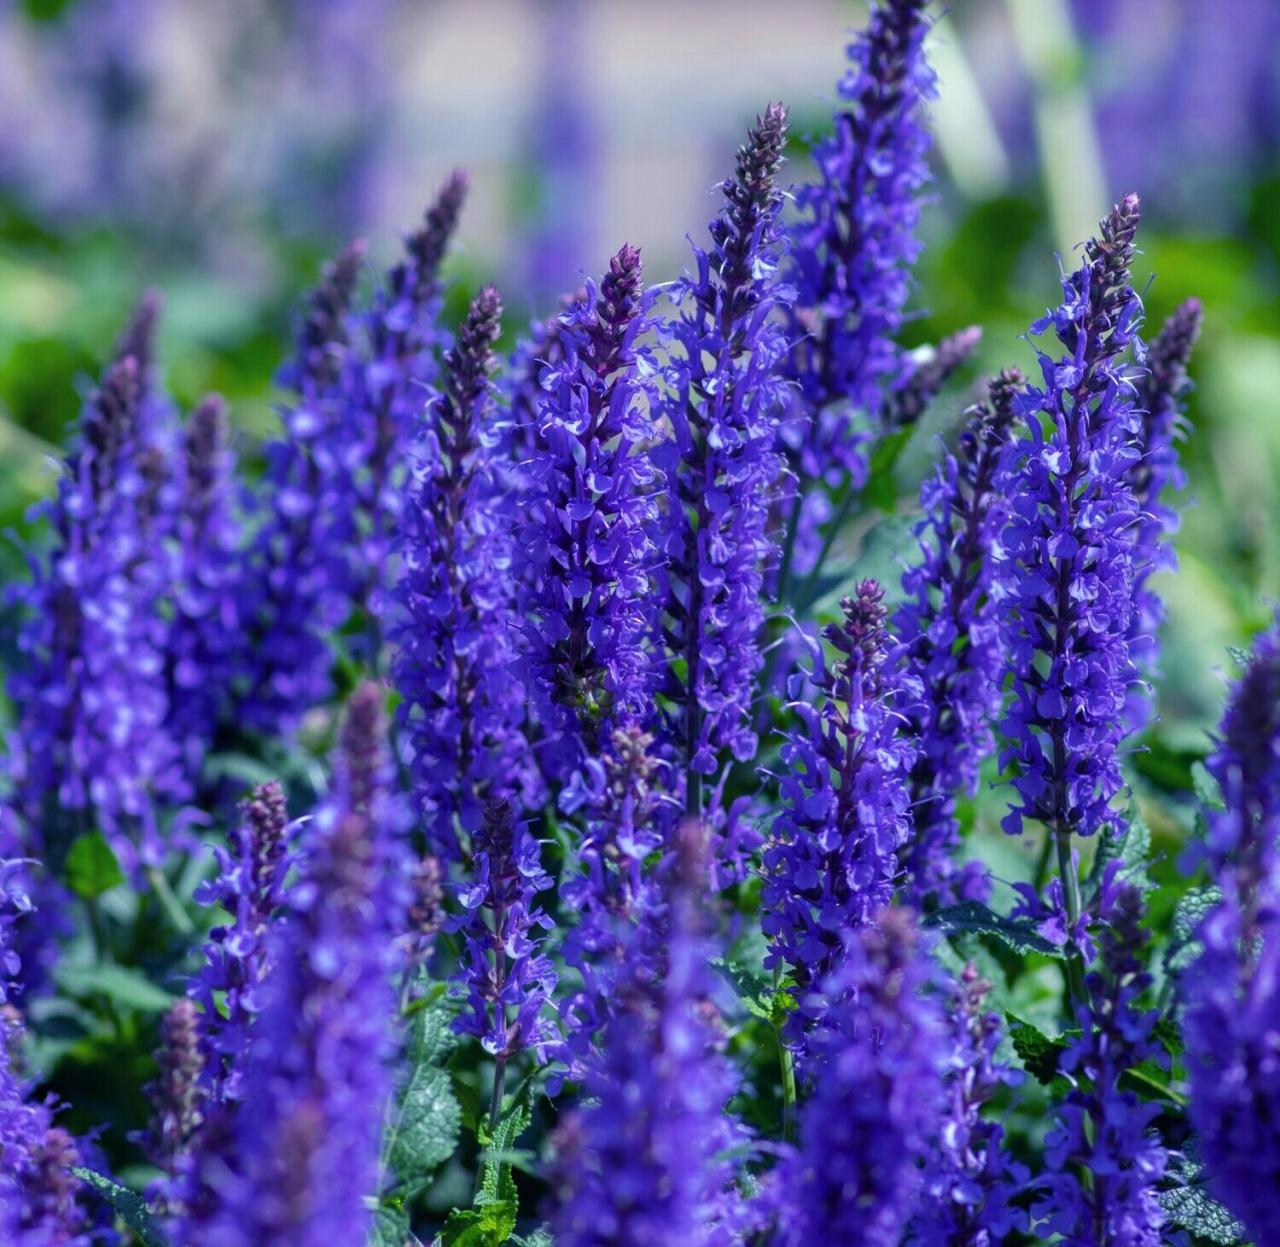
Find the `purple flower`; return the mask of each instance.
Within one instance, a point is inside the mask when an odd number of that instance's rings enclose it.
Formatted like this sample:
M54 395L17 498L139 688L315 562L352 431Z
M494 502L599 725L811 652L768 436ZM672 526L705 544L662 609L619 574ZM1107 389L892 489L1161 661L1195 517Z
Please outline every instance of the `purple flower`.
M194 977L190 989L203 1008L205 1039L215 1055L208 1073L215 1098L239 1098L242 1067L249 1048L251 1026L259 1010L262 985L268 973L272 931L279 925L287 898L286 879L298 858L290 843L297 830L289 824L282 786L273 781L258 786L241 807L241 823L231 834L229 847L214 850L219 874L196 891L196 899L205 904L217 904L231 916L231 925L213 927L203 949L204 964Z
M923 1176L922 1211L917 1214L909 1241L922 1247L983 1247L1004 1242L1009 1233L1028 1230L1028 1215L1011 1201L1028 1187L1030 1172L1003 1150L1004 1127L983 1117L981 1112L1003 1085L1017 1085L1022 1075L997 1056L1003 1030L999 1014L984 1007L991 987L970 963L951 987L949 1003L950 1045L944 1072L945 1111L936 1143L927 1157Z
M788 131L784 107L771 104L739 149L735 175L721 185L727 206L711 225L712 250L695 249L696 273L675 284L671 297L679 313L665 329L672 347L661 411L674 433L653 456L664 472L668 501L663 525L662 636L667 658L663 691L673 705L674 732L685 768L688 813L702 815L702 777L717 772L727 753L740 762L750 761L758 747L750 716L752 693L763 663L759 644L765 618L760 598L764 570L774 552L768 512L782 461L776 452L777 424L786 394L776 368L784 353L784 339L773 315L787 300L776 280L781 196L774 185Z
M848 933L845 954L821 988L830 1002L811 1042L814 1075L809 1099L802 1107L798 1150L784 1159L776 1186L781 1198L775 1247L796 1247L819 1242L829 1247L896 1247L917 1203L921 1172L943 1113L947 1046L936 1002L926 994L935 974L929 958L918 948L918 936L910 911L888 908Z
M653 362L637 340L649 330L652 295L643 290L639 251L625 245L612 260L608 274L560 318L561 363L542 372L543 392L519 544L528 579L520 587L520 608L525 618L524 647L544 733L548 771L563 779L612 734L613 727L649 715L656 676L646 643L653 631L649 574L656 557L652 535L658 474L642 451L653 439Z
M403 498L407 448L422 406L424 388L436 379L436 350L448 340L437 324L442 301L440 269L457 226L469 186L465 174L456 170L445 182L419 228L405 240L405 257L391 268L365 319L360 369L352 375L343 432L349 447L350 485L356 496L353 605L376 617L383 610L382 595L388 585L388 557L394 545ZM376 663L377 636L370 637L374 650L363 657Z
M982 332L980 326L970 326L942 339L937 345L919 348L903 355L903 371L886 396L880 411L881 424L888 431L902 431L915 425L954 374L968 362L981 342Z
M197 774L220 724L228 718L228 688L235 673L239 624L239 527L234 511L233 488L234 459L230 452L226 407L220 396L211 395L202 400L192 413L182 434L180 503L176 509L177 565L173 589L174 613L168 636L169 730L182 751L188 773Z
M799 482L797 499L807 497L805 535L791 533L797 571L809 571L817 554L816 529L825 497L809 483L823 483L835 490L860 488L866 478L865 430L858 430L856 414L874 418L881 409L887 384L900 366L895 340L909 291L909 270L920 248L915 236L924 187L930 179L926 158L930 140L923 124L924 102L935 94L934 74L924 58L923 43L929 28L925 0L885 0L874 7L868 27L848 48L849 68L837 88L846 108L835 115L835 133L814 148L819 179L796 192L802 216L791 228L787 277L797 290L786 333L794 348L785 375L798 386L798 403L784 437Z
M414 794L425 816L430 851L455 861L462 853L458 832L475 832L486 795L521 791L535 805L537 782L522 731L525 692L513 673L515 630L511 539L513 517L506 503L496 453L498 436L489 380L502 309L497 290L487 286L474 300L455 346L446 354L440 390L432 392L420 430L408 502L401 517L403 571L394 592L399 611L390 633L399 646L393 663L397 686L404 699L399 713L410 751Z
M705 871L695 823L685 827L668 903L673 912L664 976L656 977L642 930L635 954L629 946L617 982L613 1015L603 1033L600 1058L590 1066L582 1091L588 1102L561 1126L553 1230L560 1247L604 1247L609 1244L657 1247L679 1241L695 1247L732 1247L753 1228L750 1205L735 1183L733 1153L747 1148L750 1136L727 1108L739 1085L735 1070L723 1051L724 1040L711 997L710 951L697 922Z
M347 382L351 366L350 309L364 254L363 244L354 244L326 266L320 283L308 298L295 340L295 353L278 378L297 396L283 414L285 437L267 445L264 484L256 499L258 526L249 556L244 595L245 644L241 660L247 685L240 707L245 724L270 736L293 734L304 712L328 698L333 657L324 633L341 625L349 613L351 588L349 563L353 532L349 483L352 456L359 453L346 426Z
M1012 445L997 488L1010 501L992 591L1000 619L1014 695L1001 727L1006 743L1001 766L1012 767L1017 800L1002 824L1009 833L1020 833L1025 817L1041 820L1058 838L1094 834L1112 819L1111 802L1123 785L1118 751L1125 734L1124 705L1136 676L1129 647L1137 560L1132 535L1139 511L1127 478L1139 455L1135 443L1141 424L1122 362L1139 326L1142 307L1130 283L1129 269L1140 212L1137 197L1130 194L1102 223L1100 237L1087 243L1080 269L1063 277L1064 302L1031 328L1038 335L1051 326L1065 353L1057 358L1038 350L1044 388L1030 387L1014 404L1026 425Z
M1141 953L1149 940L1141 928L1143 904L1139 889L1118 879L1119 862L1112 862L1104 878L1098 904L1100 957L1086 981L1087 1000L1076 1005L1080 1036L1072 1040L1058 1062L1072 1084L1044 1141L1048 1171L1039 1182L1040 1193L1031 1212L1041 1238L1060 1233L1064 1247L1159 1247L1164 1219L1156 1189L1167 1165L1167 1152L1150 1128L1161 1109L1120 1084L1126 1070L1145 1061L1167 1066L1167 1056L1153 1034L1159 1013L1137 1003L1150 984ZM1080 1178L1083 1173L1092 1175L1087 1188Z
M463 949L460 971L453 981L468 1003L454 1023L459 1032L476 1036L499 1064L499 1079L509 1060L522 1050L532 1050L540 1057L554 1033L542 1014L556 985L556 976L549 959L540 952L540 932L554 925L538 904L537 895L553 886L540 863L540 844L518 820L509 800L493 797L486 804L482 826L477 830L468 881L457 890L462 913L448 920L447 929L463 933Z
M308 826L306 863L297 886L290 890L288 916L269 936L271 970L245 1058L242 1098L236 1112L202 1132L187 1209L172 1239L218 1247L305 1247L317 1242L362 1243L371 1223L364 1197L377 1193L379 1136L392 1080L389 1066L396 941L404 932L407 905L401 880L408 872L399 841L402 819L391 794L393 774L385 748L380 688L365 683L352 695L341 735L332 789Z
M1184 1024L1191 1084L1190 1114L1217 1197L1245 1223L1254 1242L1280 1241L1280 1207L1273 1196L1280 1181L1280 1147L1274 1126L1280 1113L1280 1057L1276 1043L1280 1019L1280 842L1280 623L1256 639L1251 661L1232 691L1209 768L1222 790L1223 809L1207 811L1208 831L1202 852L1222 896L1197 931L1204 952L1186 975Z
M787 770L779 777L781 806L763 855L762 927L771 944L766 964L786 967L793 979L798 1008L789 1018L790 1037L800 1042L806 1028L820 1018L824 1003L818 988L842 961L847 935L868 923L893 899L898 853L910 831L908 780L915 748L903 732L894 706L903 694L889 649L881 587L873 580L857 586L856 598L843 600L844 624L825 628L824 635L840 654L833 668L821 661L810 680L822 696L821 705L792 704L802 729L788 734L780 755Z
M1003 658L999 624L991 594L994 552L1005 517L1007 501L994 485L1014 419L1014 401L1024 382L1020 374L1011 369L991 383L990 404L974 408L955 454L947 453L935 474L921 485L921 503L925 516L916 530L924 560L903 574L906 601L895 617L895 627L904 641L904 661L911 677L902 710L919 747L910 778L915 833L903 856L909 897L916 906L985 899L989 889L984 875L972 869L961 870L954 859L961 839L954 805L957 794L971 795L977 790L979 767L994 747L990 725L1002 705L998 685Z
M167 848L158 812L167 802L187 796L188 788L166 725L168 714L164 667L167 625L159 600L166 587L166 562L156 553L163 527L154 524L156 495L143 469L138 426L141 395L138 361L128 355L109 366L87 404L55 498L37 507L52 537L47 554L29 553L33 581L10 591L26 615L17 640L22 660L14 665L8 687L20 715L9 764L25 854L59 856L76 834L97 824L127 871L160 864Z
M1204 317L1198 299L1188 299L1173 313L1151 344L1146 359L1146 374L1137 381L1136 406L1143 415L1139 438L1142 457L1130 470L1129 483L1142 514L1134 536L1136 566L1134 587L1135 609L1130 638L1131 657L1142 673L1155 674L1159 656L1159 631L1165 620L1164 604L1148 583L1152 572L1176 568L1176 556L1169 543L1180 522L1166 495L1185 487L1185 473L1180 464L1177 443L1185 433L1183 411L1188 384L1187 365ZM1132 728L1140 728L1151 715L1150 698L1135 690L1129 699L1129 717Z

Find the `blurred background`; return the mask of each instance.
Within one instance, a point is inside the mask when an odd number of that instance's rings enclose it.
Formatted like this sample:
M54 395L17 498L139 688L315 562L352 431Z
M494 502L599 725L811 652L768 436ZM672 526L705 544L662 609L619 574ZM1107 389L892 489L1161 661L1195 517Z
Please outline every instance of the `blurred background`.
M465 165L474 181L453 266L455 313L481 280L498 279L506 295L512 336L627 240L643 247L651 280L673 277L715 208L712 192L753 112L778 97L793 108L792 177L805 178L807 142L828 127L848 33L866 17L858 0L218 0L0 0L0 523L13 529L53 478L48 464L91 376L145 287L161 287L169 302L160 345L168 384L185 404L212 387L230 397L246 454L275 427L273 375L288 345L292 309L327 254L355 234L369 239L371 282L449 169ZM901 462L896 488L905 511L931 456L939 423L956 417L984 371L1033 359L1018 335L1057 296L1055 251L1068 252L1124 190L1138 189L1148 209L1140 276L1153 325L1190 293L1205 300L1208 326L1196 360L1181 576L1165 583L1171 606L1163 713L1144 766L1154 772L1201 748L1218 706L1228 645L1244 642L1280 595L1280 5L1277 0L957 0L931 40L942 91L934 109L936 200L927 213L909 342L924 343L970 322L986 329L981 355Z

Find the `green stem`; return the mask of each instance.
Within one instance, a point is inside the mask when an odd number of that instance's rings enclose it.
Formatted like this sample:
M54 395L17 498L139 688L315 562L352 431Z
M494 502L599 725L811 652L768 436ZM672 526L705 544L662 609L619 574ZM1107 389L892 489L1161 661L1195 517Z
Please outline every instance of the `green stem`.
M1056 842L1059 873L1063 883L1069 924L1069 936L1070 944L1066 969L1069 998L1076 1003L1087 1003L1087 998L1081 953L1075 943L1074 933L1081 913L1081 899L1079 878L1072 859L1071 846L1071 833L1069 829L1057 828L1053 834Z
M505 1088L507 1062L503 1055L496 1058L493 1086L489 1108L488 1125L490 1140L494 1135L500 1121Z
M158 868L148 868L147 876L155 891L157 898L177 931L183 935L191 935L195 929L194 924L176 895L163 871Z
M1050 860L1054 848L1054 838L1051 834L1046 836L1038 858L1033 878L1033 885L1038 895L1043 888Z
M785 1043L775 1010L772 1024L778 1049L783 1098L782 1138L786 1142L794 1142L797 1094L793 1055ZM781 979L781 966L774 966L773 977L774 996L780 991Z

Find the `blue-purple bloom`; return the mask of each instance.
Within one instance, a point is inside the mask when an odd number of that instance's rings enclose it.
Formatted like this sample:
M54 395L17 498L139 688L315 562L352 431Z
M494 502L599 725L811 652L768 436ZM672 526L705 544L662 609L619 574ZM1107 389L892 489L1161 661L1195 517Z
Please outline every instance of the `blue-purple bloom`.
M520 586L519 603L524 619L524 646L545 739L546 767L553 776L565 777L610 737L614 727L650 715L656 672L646 644L654 631L649 574L657 557L652 532L657 513L654 492L659 476L642 449L655 438L652 412L654 364L639 340L651 327L652 295L643 289L640 252L625 245L612 260L608 274L562 315L558 338L562 359L543 371L539 421L527 473L529 482L520 541L527 579Z
M839 653L833 667L817 655L818 668L808 679L823 697L820 706L798 701L791 705L801 727L787 736L780 755L787 770L779 777L781 806L763 856L762 926L771 944L766 964L786 967L794 981L797 1010L788 1018L791 1037L798 1042L826 1006L819 988L840 964L849 933L872 921L892 900L899 868L896 856L910 833L910 800L907 783L915 752L895 708L904 691L895 668L879 583L869 580L858 584L855 598L843 600L844 622L824 629L825 638Z
M402 880L408 872L399 841L401 817L392 793L393 772L385 745L380 689L370 682L352 694L341 735L332 788L307 828L307 856L298 885L289 892L287 918L269 936L271 970L243 1066L243 1095L234 1119L209 1132L195 1159L188 1214L174 1231L174 1240L223 1247L309 1247L316 1242L363 1243L371 1221L365 1198L377 1192L380 1131L392 1082L390 1067L396 942L405 928L406 898Z
M991 985L969 963L951 987L949 1004L950 1041L944 1072L945 1109L938 1137L926 1160L921 1193L922 1211L917 1214L908 1240L916 1247L990 1247L1004 1242L1009 1233L1028 1230L1028 1214L1011 1201L1028 1188L1029 1169L1010 1157L1003 1148L1004 1130L999 1123L983 1118L983 1109L1003 1085L1017 1085L1022 1076L998 1056L1003 1030L1000 1014L985 1007Z
M1166 496L1185 487L1186 477L1179 460L1178 443L1185 434L1184 406L1188 386L1187 365L1204 317L1199 300L1189 299L1174 311L1150 345L1145 362L1146 373L1137 380L1136 404L1143 418L1139 438L1142 457L1131 469L1129 482L1142 513L1134 538L1136 567L1134 589L1135 607L1130 644L1131 657L1143 674L1154 675L1160 654L1159 635L1166 614L1163 602L1147 583L1154 572L1175 570L1177 561L1169 540L1179 525L1179 515ZM1150 698L1134 693L1129 697L1129 716L1132 727L1140 727L1151 715Z
M769 528L770 504L782 462L776 450L778 420L786 396L777 368L786 348L775 314L787 302L776 276L781 196L774 185L787 134L786 109L771 104L738 150L736 173L721 185L727 206L711 225L712 250L693 247L697 271L675 284L670 297L679 312L665 330L672 346L661 410L674 434L653 456L664 471L667 501L659 582L663 601L662 638L668 660L662 690L674 708L672 731L687 769L686 791L690 816L702 815L702 777L717 772L726 752L739 762L750 761L757 748L749 706L763 662L759 645L764 622L761 594L764 570L776 550Z
M543 1014L557 982L550 960L541 952L541 933L554 925L538 903L538 894L553 886L540 862L540 845L504 797L492 797L486 804L481 827L476 831L468 881L457 890L462 913L448 920L447 928L462 933L463 943L460 971L453 981L467 1002L454 1024L459 1032L476 1036L502 1069L520 1051L531 1050L540 1058L555 1032Z
M1061 1233L1064 1247L1160 1247L1164 1219L1157 1188L1169 1161L1166 1150L1151 1128L1161 1105L1143 1101L1134 1090L1121 1085L1125 1071L1146 1061L1167 1068L1168 1058L1154 1033L1159 1014L1139 1001L1152 983L1142 956L1148 939L1141 926L1143 903L1140 889L1119 879L1119 862L1112 862L1104 876L1097 906L1100 956L1086 980L1087 1000L1077 1002L1076 1023L1080 1031L1059 1058L1059 1067L1073 1082L1044 1141L1048 1172L1038 1181L1039 1194L1031 1212L1041 1238ZM1080 1175L1091 1174L1087 1187Z
M489 378L502 310L497 290L490 285L475 298L455 344L446 355L439 390L430 391L414 454L408 500L402 514L402 573L394 592L399 609L390 632L397 646L393 673L403 701L399 714L408 745L414 793L426 821L428 848L442 858L457 859L463 851L458 832L474 833L487 795L521 791L532 801L537 785L522 730L525 694L514 669L516 626L513 614L512 511L505 501L497 453L499 438Z
M676 1242L698 1247L734 1247L752 1228L752 1211L735 1182L733 1153L749 1146L749 1133L727 1110L739 1081L723 1049L723 1037L711 998L715 987L709 966L710 950L697 921L705 872L698 826L691 822L682 829L668 902L673 915L664 974L656 976L644 930L634 929L615 988L614 1012L602 1036L600 1056L589 1068L582 1092L589 1102L562 1125L553 1233L559 1247L599 1247L624 1243L632 1247L663 1247Z
M1080 269L1063 276L1064 302L1031 328L1038 335L1051 326L1065 353L1056 358L1038 349L1044 388L1032 386L1014 404L1025 425L1013 442L997 487L1009 501L1009 516L998 546L993 590L1014 694L1000 728L1006 740L1001 766L1012 767L1017 798L1002 824L1009 833L1020 833L1025 818L1040 819L1058 838L1096 833L1112 819L1111 802L1123 785L1119 752L1126 730L1124 707L1136 674L1129 647L1137 557L1132 538L1139 511L1128 478L1138 456L1139 416L1125 368L1125 354L1135 340L1143 311L1129 274L1140 213L1138 197L1129 194L1102 223L1100 237L1087 243Z
M923 518L916 532L924 559L903 574L906 601L895 616L895 627L904 644L903 659L912 677L902 710L919 747L909 778L915 829L903 857L908 895L917 907L985 899L990 889L982 872L960 868L954 858L960 839L954 799L976 792L980 765L993 749L991 725L1002 705L998 685L1003 660L999 624L991 594L994 552L1005 517L1007 501L994 485L1014 420L1014 402L1024 379L1012 369L991 383L989 404L974 408L954 453L946 453L938 469L920 487Z
M242 1065L249 1046L251 1026L261 1006L262 985L268 973L272 931L279 925L288 896L287 877L298 861L290 842L297 830L289 825L284 792L279 784L273 781L258 786L240 808L241 822L230 836L228 848L215 848L217 875L197 890L196 899L205 904L217 904L232 918L229 924L212 927L203 949L204 963L193 978L191 992L204 1008L204 1039L212 1054L206 1073L216 1098L239 1099Z
M849 67L838 88L845 108L835 116L835 133L814 148L819 180L797 190L801 218L791 226L787 278L797 289L786 335L794 346L786 374L797 385L799 402L786 431L786 442L805 502L803 532L793 534L796 570L808 571L817 553L817 527L826 517L822 482L832 489L858 489L865 483L867 431L858 427L857 415L875 419L901 361L894 339L903 322L911 266L920 250L915 236L928 170L929 137L923 123L924 103L935 94L935 78L922 49L930 25L924 0L883 0L874 6L868 28L848 48Z
M283 413L285 437L267 445L264 487L258 498L259 519L245 577L243 677L248 686L241 699L240 713L246 725L269 735L292 735L304 713L328 697L333 656L324 634L341 625L349 613L351 588L350 551L354 533L349 485L352 456L358 454L345 422L351 361L350 310L364 255L363 244L354 244L325 267L321 281L309 297L295 338L294 358L281 370L280 380L296 397Z
M897 1247L914 1208L921 1181L920 1170L938 1130L944 1107L943 1077L948 1047L936 1001L928 993L936 974L929 957L923 952L910 910L886 909L847 934L846 948L833 973L820 986L828 1002L810 1045L813 1073L810 1097L801 1110L799 1148L783 1161L776 1184L780 1206L774 1247L801 1247L820 1242L826 1247Z
M1198 929L1204 952L1186 976L1184 1020L1191 1089L1190 1115L1216 1195L1245 1225L1257 1244L1280 1241L1280 1207L1274 1195L1280 1187L1280 1145L1275 1126L1280 1117L1280 987L1280 624L1275 624L1255 642L1252 658L1231 693L1209 769L1221 787L1224 809L1206 811L1208 830L1202 853L1223 896Z

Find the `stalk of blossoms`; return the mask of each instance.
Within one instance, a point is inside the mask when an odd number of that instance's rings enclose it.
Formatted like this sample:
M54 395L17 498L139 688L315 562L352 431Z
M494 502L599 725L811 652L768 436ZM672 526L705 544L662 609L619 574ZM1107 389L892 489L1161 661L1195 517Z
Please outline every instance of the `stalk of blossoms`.
M737 1074L727 1056L711 997L710 950L698 919L707 867L701 829L690 820L681 830L668 903L672 913L665 975L656 977L641 928L634 931L640 943L629 945L617 983L614 1014L603 1032L600 1057L589 1067L582 1091L587 1103L561 1126L552 1224L556 1242L564 1247L603 1247L607 1244L687 1243L700 1247L739 1244L753 1227L750 1204L736 1187L731 1154L748 1146L750 1134L726 1109L738 1086Z
M1015 400L1024 383L1021 373L1008 369L990 384L990 403L974 408L954 453L947 453L934 475L923 483L920 496L924 517L916 531L923 559L902 576L906 600L895 616L895 627L904 644L904 662L911 676L902 708L909 730L919 745L909 780L915 830L903 854L908 897L919 908L985 897L990 889L982 872L959 869L954 857L961 840L954 806L956 794L976 792L980 764L994 747L990 725L1002 705L998 685L1003 657L992 589L994 553L1006 515L1007 500L996 487L997 474L1012 433Z
M625 245L612 260L608 274L562 315L560 328L561 364L542 373L543 394L520 541L527 578L519 590L525 653L543 730L547 769L563 779L621 725L650 714L655 672L646 644L653 631L648 575L656 556L654 539L656 469L639 450L654 439L652 361L636 340L649 330L652 296L643 290L640 252Z
M10 762L26 854L58 862L75 835L95 825L105 834L126 871L160 864L166 850L156 810L161 802L186 796L187 788L168 732L164 664L167 624L158 606L164 567L153 559L143 507L148 495L139 464L138 417L141 392L137 362L130 356L111 364L87 403L56 495L37 510L52 535L48 555L29 554L32 581L10 591L25 615L17 641L22 660L13 666L8 691L21 711Z
M940 340L937 345L918 348L904 358L905 371L886 395L880 411L881 426L887 431L903 431L916 425L946 384L971 358L981 341L982 331L979 326L968 326Z
M149 1131L142 1140L146 1156L162 1171L163 1177L148 1190L148 1202L158 1215L166 1218L183 1213L178 1192L191 1160L199 1131L203 1123L207 1093L202 1080L204 1065L198 1009L194 1001L183 998L172 1006L161 1023L161 1045L156 1053L158 1076L146 1089L154 1110Z
M308 826L308 855L299 885L290 892L287 918L269 937L271 969L245 1061L242 1098L235 1116L202 1133L186 1213L173 1228L172 1241L246 1247L306 1247L317 1242L362 1243L371 1225L365 1198L376 1193L381 1126L392 1081L395 945L404 930L407 908L401 880L407 872L400 845L401 820L395 802L378 687L370 682L353 692L341 732L332 789Z
M258 497L259 522L249 557L243 604L246 638L242 659L247 690L241 699L240 714L247 725L271 736L293 734L304 712L327 699L333 657L324 635L344 622L350 610L351 578L349 564L353 536L349 483L355 449L345 424L351 349L349 315L364 255L364 244L356 242L325 267L319 284L308 298L295 339L294 357L282 370L279 379L296 397L283 414L285 436L267 445L264 485Z
M489 285L474 300L454 346L446 353L440 387L431 397L420 430L408 502L402 515L402 575L393 592L399 609L391 631L397 646L393 673L403 700L399 715L411 750L412 789L426 820L429 851L447 860L458 860L464 851L458 834L476 831L487 795L536 788L523 732L524 690L513 674L515 625L512 615L512 517L503 500L504 486L496 456L498 438L490 380L502 309L497 289Z
M665 904L652 861L670 841L679 804L668 790L668 767L656 750L654 737L635 726L617 729L607 752L587 760L559 797L561 812L579 819L583 829L576 850L578 873L562 882L560 897L578 921L565 937L563 953L566 964L577 972L582 986L561 996L559 1008L563 1041L557 1052L573 1079L580 1081L618 1002L620 975L640 972L642 959L648 956L647 973L658 976L665 928Z
M1038 349L1044 388L1031 386L1015 406L1027 424L1012 445L997 488L1011 501L992 590L1001 619L1013 696L1001 726L1006 742L1001 765L1012 768L1016 798L1003 822L1006 831L1019 834L1027 817L1044 822L1056 846L1072 929L1080 915L1079 882L1071 847L1072 835L1092 836L1112 820L1111 802L1123 785L1118 751L1126 732L1124 705L1136 675L1129 647L1137 557L1131 536L1139 511L1127 478L1139 454L1133 445L1140 423L1124 371L1124 355L1136 337L1142 310L1129 275L1140 212L1137 196L1129 194L1102 223L1099 237L1086 244L1080 269L1063 276L1064 302L1031 328L1038 335L1051 325L1064 353L1056 358ZM1079 991L1079 960L1071 959L1073 987Z
M948 1012L950 1042L944 1073L945 1109L937 1138L925 1163L920 1209L914 1220L908 1241L921 1247L957 1247L1001 1243L1014 1231L1025 1233L1029 1227L1028 1214L1011 1201L1028 1188L1030 1172L1002 1149L1003 1126L983 1118L982 1111L1002 1085L1017 1085L1022 1075L997 1056L1003 1029L1000 1014L985 1008L990 986L969 963L951 987Z
M801 1247L820 1242L829 1247L897 1247L915 1206L921 1167L935 1137L944 1106L943 1077L948 1047L937 1005L926 993L935 975L929 958L919 947L919 937L909 910L888 908L848 934L845 954L821 987L831 1002L810 1046L815 1069L811 1095L801 1115L799 1146L783 1160L775 1185L780 1204L773 1247Z
M1130 470L1130 485L1142 514L1133 537L1138 565L1135 574L1135 608L1130 645L1132 658L1142 673L1154 673L1159 657L1159 634L1166 615L1162 600L1148 585L1154 571L1175 569L1177 559L1169 541L1179 524L1179 515L1166 496L1185 487L1186 477L1179 460L1178 442L1185 433L1184 408L1189 385L1187 366L1204 317L1199 299L1188 299L1169 317L1147 351L1145 375L1138 379L1136 404L1142 415L1140 438L1142 457ZM1128 713L1132 728L1140 728L1151 716L1150 696L1130 696Z
M353 604L370 613L372 651L367 657L374 665L378 660L376 619L381 610L380 596L387 584L387 563L395 538L404 492L402 470L422 402L422 387L432 383L436 375L436 349L446 338L437 324L442 301L440 269L456 229L469 186L465 174L457 170L448 177L427 211L422 226L406 239L404 259L391 268L365 319L366 356L355 379L348 412L347 435L360 449L352 480L356 496L358 550Z
M830 511L822 485L853 494L865 482L865 439L854 421L857 412L873 416L881 410L886 380L899 368L895 341L909 290L909 271L920 247L915 237L924 187L930 179L926 158L930 141L923 123L924 103L935 94L934 76L922 49L929 26L925 0L884 0L873 8L868 28L848 47L849 67L837 90L846 107L835 115L835 133L814 149L819 178L796 193L802 216L791 228L787 279L797 289L786 336L794 345L785 374L799 389L799 406L786 434L787 450L799 483L791 508L779 584L784 598L791 566L802 573L812 570L820 544L819 527Z
M1118 879L1118 863L1112 863L1102 884L1097 917L1105 925L1099 940L1100 955L1087 980L1088 1000L1076 1008L1080 1037L1071 1040L1058 1065L1074 1081L1044 1142L1049 1171L1039 1182L1040 1194L1031 1212L1040 1236L1047 1238L1058 1232L1065 1247L1160 1247L1164 1217L1156 1189L1167 1165L1167 1152L1149 1129L1160 1109L1119 1084L1126 1070L1145 1061L1167 1066L1167 1057L1154 1032L1159 1014L1136 1003L1151 982L1142 957L1148 939L1141 927L1143 903L1139 889Z
M726 207L710 225L711 251L694 246L696 273L674 284L671 297L679 313L666 329L672 349L666 371L668 386L662 409L674 435L654 453L664 472L667 495L659 585L662 598L662 637L667 659L662 690L673 706L677 739L685 769L686 811L693 818L703 814L703 777L716 772L726 751L741 763L753 758L757 745L749 705L762 664L760 637L764 621L761 594L764 569L775 551L769 531L769 508L782 461L775 448L785 391L776 366L786 350L775 312L787 302L777 279L781 195L775 185L787 136L786 109L770 104L739 149L735 174L721 185Z
M466 1006L454 1022L458 1032L476 1036L496 1063L489 1118L491 1131L497 1125L501 1111L507 1066L521 1050L532 1050L540 1059L554 1032L542 1015L557 982L550 960L541 953L539 932L554 925L537 903L537 895L553 885L540 863L540 846L505 798L493 797L486 804L482 825L475 836L469 880L457 893L463 913L448 919L447 927L464 935L460 971L453 981L466 998Z
M900 729L895 706L904 694L891 654L880 584L870 580L858 584L855 598L843 600L844 623L826 627L823 635L840 654L833 667L821 663L810 679L823 698L819 706L797 701L791 706L802 727L788 735L780 753L786 769L779 778L781 807L763 854L762 926L771 946L765 964L788 970L798 1008L788 1018L789 1037L804 1056L807 1033L821 1017L825 1006L819 989L844 956L846 934L868 923L893 899L897 856L910 831L908 779L916 747Z
M1280 1020L1280 842L1280 624L1275 624L1256 640L1250 662L1232 690L1208 767L1222 789L1224 809L1207 812L1208 832L1202 852L1222 897L1197 932L1204 952L1184 978L1184 1023L1191 1087L1190 1114L1217 1197L1245 1223L1253 1242L1280 1241L1280 1209L1273 1195L1280 1181L1280 1150L1274 1125L1280 1116L1280 1089L1275 1046Z
M234 675L239 624L238 557L241 537L234 506L234 459L230 450L226 405L218 395L209 395L195 407L183 432L179 504L176 510L178 553L174 590L174 616L168 634L169 729L182 752L189 773L196 774L221 722L227 718L226 692Z
M203 964L192 979L191 993L204 1009L203 1035L214 1056L206 1073L214 1100L239 1099L242 1070L249 1048L251 1026L261 1006L262 987L270 967L273 930L280 925L288 895L286 879L299 860L293 849L284 792L276 781L260 784L242 804L240 825L231 833L228 848L215 848L218 874L195 891L198 902L219 906L232 917L229 925L212 927L203 949Z

